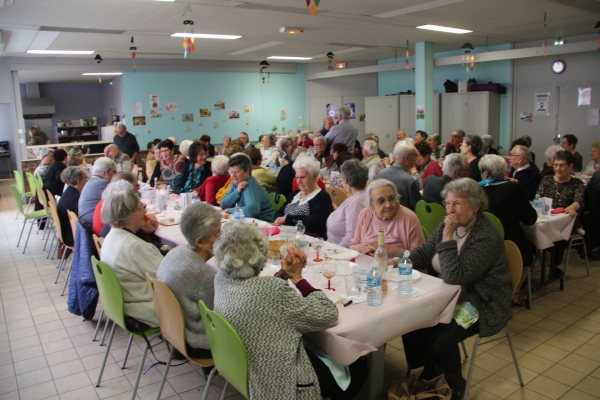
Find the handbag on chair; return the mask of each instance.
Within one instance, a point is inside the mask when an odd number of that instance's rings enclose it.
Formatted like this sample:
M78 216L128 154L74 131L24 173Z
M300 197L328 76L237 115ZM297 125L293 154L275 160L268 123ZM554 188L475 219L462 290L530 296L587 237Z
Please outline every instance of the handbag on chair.
M443 374L429 381L419 381L420 373L412 375L402 383L392 386L388 392L388 400L413 400L430 399L451 400L452 396L452 391Z

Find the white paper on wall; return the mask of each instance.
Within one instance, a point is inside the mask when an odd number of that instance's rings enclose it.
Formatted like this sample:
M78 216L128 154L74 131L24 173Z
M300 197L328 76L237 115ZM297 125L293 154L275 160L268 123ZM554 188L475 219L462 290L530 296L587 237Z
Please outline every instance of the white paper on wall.
M586 87L588 88L579 88L578 91L578 106L587 106L591 105L591 87Z
M534 112L537 115L548 115L549 113L548 109L550 93L546 92L547 93L535 93L535 97Z

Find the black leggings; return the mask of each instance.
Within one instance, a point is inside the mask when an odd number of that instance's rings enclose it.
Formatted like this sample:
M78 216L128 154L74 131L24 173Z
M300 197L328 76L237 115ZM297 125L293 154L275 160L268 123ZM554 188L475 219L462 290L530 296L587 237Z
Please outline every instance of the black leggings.
M362 357L349 366L351 378L351 382L348 388L344 391L339 387L328 367L315 355L310 351L307 350L306 352L315 371L318 379L322 396L334 400L352 400L356 395L362 386L368 374L368 366L366 357Z

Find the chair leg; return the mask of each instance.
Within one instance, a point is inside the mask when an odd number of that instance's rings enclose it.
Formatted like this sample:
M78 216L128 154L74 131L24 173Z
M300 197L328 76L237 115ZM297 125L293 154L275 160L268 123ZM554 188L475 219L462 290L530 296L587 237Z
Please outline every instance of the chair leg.
M101 338L100 345L101 346L105 345L104 344L105 337L108 330L109 325L110 321L110 320L107 315L104 331L103 329L103 334Z
M471 361L470 365L464 393L463 398L463 400L467 400L468 398L468 393L473 372L475 364L476 356L481 337L478 337L475 342L474 344L473 351L471 357Z
M29 211L30 206L32 201L34 197L32 196L30 196L28 201L27 208L25 212L28 213Z
M564 272L563 279L566 279L566 275L569 259L570 252L571 250L572 240L569 240L566 254L566 258L564 268ZM556 261L559 262L559 260Z
M524 386L524 384L520 370L515 350L512 342L512 338L509 330L505 327L503 330L507 333L506 334L508 340L512 355L515 366L519 380L521 386Z
M110 349L114 335L116 326L116 322L113 322L113 326L112 327L104 357L99 374L96 385L96 387L99 387L103 373L106 363L107 360L110 353Z
M19 238L18 243L16 247L18 248L20 244L20 243L24 230L27 220L25 217L23 224L21 232Z
M527 290L528 294L527 303L527 307L530 311L532 308L532 297L531 278L531 274L532 268L527 268Z
M127 360L130 350L133 339L133 335L130 335L129 338L128 343L125 354L122 364L121 369L125 369L126 364Z
M61 291L61 296L63 296L68 282L70 278L70 272L72 267L73 259L75 257L71 257L71 261L69 265L63 286L62 293ZM65 248L65 253L67 252L67 248ZM66 264L66 261L65 262Z
M585 241L585 239L582 240L582 241L585 257L586 264L587 276L590 277L590 273L589 266L587 249Z
M63 254L60 261L59 261L57 273L54 284L55 283L56 284L60 275L61 270L63 269L65 260L66 250L63 253Z
M144 370L144 365L147 354L149 347L148 342L147 342L144 348L142 359L141 359L135 383L132 391L132 395L131 400L135 400L136 395L139 384L143 370Z
M56 240L56 232L54 231L51 233L53 234L52 238L50 242L50 245L47 256L47 259L53 259L54 257L53 253L52 252L55 240Z
M210 373L206 384L202 398L202 400L207 400L209 392L212 382L214 376L217 371L217 369L215 366Z
M31 220L32 223L31 223L27 238L25 242L25 243L22 254L24 254L25 253L29 238L30 238L31 231L33 227L33 223L37 220Z
M98 319L94 334L92 341L94 342L96 340L100 326L102 322L102 319L104 312L103 308L102 308Z
M224 387L222 394L220 398L220 400L225 400L229 385L229 383L226 379Z
M161 381L157 394L156 400L159 400L163 390L164 384L166 380L173 356L175 351L175 347L173 346L172 345L169 355L168 359L166 363L165 367Z
M467 361L469 356L465 345L463 340L461 343L462 347L465 357L465 361Z

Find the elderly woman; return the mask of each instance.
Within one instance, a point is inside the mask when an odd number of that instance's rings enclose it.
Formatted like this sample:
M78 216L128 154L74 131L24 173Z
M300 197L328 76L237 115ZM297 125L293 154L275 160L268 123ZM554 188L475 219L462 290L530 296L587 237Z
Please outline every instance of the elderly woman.
M52 195L56 196L57 195L59 196L63 193L64 183L61 179L61 174L64 169L67 168L67 158L68 156L66 150L59 149L54 152L53 157L54 161L52 163L48 168L44 180L44 194L48 189Z
M261 166L265 167L268 166L278 158L277 148L275 146L275 141L273 135L263 135L261 139L262 148L259 150L261 154L262 160Z
M65 245L73 246L73 233L67 211L73 211L77 216L79 198L84 185L88 182L89 178L87 170L77 166L70 166L65 168L61 174L61 179L68 187L63 193L57 205L58 216L61 224L62 237Z
M333 210L332 202L328 193L320 188L317 183L318 177L320 170L318 162L310 157L305 156L297 158L293 165L295 176L299 189L290 195L284 204L278 211L275 216L276 218L273 224L277 226L284 225L289 225L294 226L301 219L306 228L306 233L311 236L327 238L327 219Z
M260 186L265 187L273 187L275 183L277 176L273 174L261 166L262 157L259 149L255 149L249 148L244 153L250 157L252 164L252 176Z
M424 242L424 237L420 223L415 213L406 207L402 206L399 201L400 197L394 184L386 179L378 179L371 182L366 190L365 201L365 207L358 216L355 233L350 243L350 248L371 256L378 247L378 234L382 229L385 234L385 245L390 256L403 254L405 250L411 250L420 245Z
M441 139L439 133L434 133L429 135L427 141L429 145L432 152L431 155L432 160L439 161L443 157L444 153L445 146L441 143Z
M155 168L150 178L150 186L154 187L155 179L162 178L163 183L166 185L171 185L174 177L176 175L175 164L184 157L180 154L175 155L175 145L172 140L167 139L158 144L157 147L160 152L160 160L156 164Z
M229 189L221 201L220 205L223 210L230 214L234 213L238 207L243 211L245 217L253 218L269 222L273 220L274 216L274 212L273 207L267 192L257 182L251 175L252 171L252 166L250 158L245 154L235 154L229 160L229 173L232 183Z
M202 135L199 140L204 143L207 147L208 149L208 157L212 159L215 155L217 150L214 145L211 144L211 137L208 135Z
M584 206L585 186L581 180L573 177L572 176L575 160L571 152L564 150L560 150L555 153L553 164L554 172L554 176L545 176L540 182L537 193L540 197L545 197L552 198L552 208L563 208L565 214L569 214L573 219L583 210ZM555 265L561 264L567 242L565 240L554 243L555 253Z
M441 168L438 163L431 158L432 152L430 145L424 141L422 141L415 144L415 147L417 151L417 155L416 162L418 174L418 178L417 180L419 184L420 190L424 190L423 189L426 179L430 176L435 176L442 177L444 174Z
M309 137L308 133L303 133L302 135L301 133L300 139L297 145L297 146L306 148L307 149L308 149L314 145L313 140Z
M493 147L494 141L494 140L491 135L484 135L480 137L483 141L485 145L485 154L499 155L498 154L498 150L497 150Z
M225 155L226 153L227 148L231 142L232 140L230 136L227 135L223 137L222 142L222 146L218 153L221 155Z
M478 182L481 180L481 174L478 165L480 158L479 152L480 153L483 145L483 141L481 139L478 135L465 135L462 141L460 148L460 153L467 156L467 159L469 163L471 172L470 173L470 178L471 178Z
M596 142L591 144L591 160L583 171L583 175L593 175L596 171L600 171L600 142Z
M159 327L158 321L145 277L147 272L154 277L158 268L163 260L163 256L156 246L141 239L136 234L144 223L145 207L134 192L133 185L124 180L119 180L108 185L102 195L103 203L101 213L101 220L111 225L111 229L104 241L102 248L102 261L106 262L114 271L120 282L123 290L125 315L135 319L152 327ZM133 326L127 326L133 330L138 330Z
M331 155L327 157L325 164L326 168L330 169L331 170L335 170L336 166L336 161L339 155L344 152L348 152L348 148L346 144L340 142L338 143L334 143L332 146L332 151L333 151Z
M500 220L504 228L504 239L513 241L519 248L525 265L532 265L534 247L527 239L521 225L534 225L537 219L537 213L527 199L523 187L517 182L510 182L505 179L507 168L505 160L497 155L488 154L482 157L479 164L483 180L479 184L484 190L489 200L488 211ZM527 305L518 292L513 298L513 305L521 307ZM522 275L521 284L527 278L525 271Z
M173 187L176 191L186 193L191 192L201 186L207 178L211 176L211 163L207 161L208 155L208 147L202 142L192 142L187 151L190 162L185 165L179 179L173 179Z
M333 398L353 398L363 381L365 376L355 376L351 365L350 375L342 373L340 378L351 385L343 393L331 376L327 377L323 372L330 374L329 369L303 345L304 333L320 331L336 325L338 318L338 309L322 291L313 288L302 276L302 269L306 263L306 256L296 248L290 248L288 254L281 262L282 266L276 277L257 277L266 264L269 248L268 242L257 227L235 221L224 225L220 236L215 243L215 261L221 272L215 278L214 309L222 315L238 333L248 353L250 399L307 399L320 400L323 396ZM296 286L300 294L289 286L288 279Z
M156 277L169 287L177 299L182 309L185 321L185 333L187 354L195 358L212 358L209 345L198 306L198 301L202 299L208 308L213 308L215 270L205 262L213 257L213 245L221 230L221 214L210 205L205 203L195 203L186 208L181 219L180 229L188 245L179 245L167 254L156 272Z
M553 168L555 154L559 151L561 151L564 149L559 145L552 145L547 148L545 152L545 156L546 160L543 164L542 170L540 172L542 178L549 175L554 175L554 166Z
M180 143L179 148L180 153L181 153L188 162L192 160L189 157L189 150L190 146L194 143L194 141L187 139L185 139Z
M341 204L336 210L332 212L327 220L327 237L329 242L334 243L347 248L354 237L357 224L357 220L356 216L365 208L365 189L368 178L368 170L366 166L358 160L352 159L347 161L342 165L340 174L344 191L348 194L348 199Z
M196 189L199 199L213 205L217 205L215 197L218 190L221 189L230 178L228 172L228 164L229 158L223 155L215 156L211 164L211 170L213 175L208 177L200 187Z
M41 175L43 180L44 179L47 171L51 164L53 160L54 149L49 148L41 148L38 152L38 156L40 159L40 164L36 168L33 175L36 177Z
M503 240L495 226L481 213L487 209L488 199L483 189L471 178L460 178L448 183L442 193L448 214L424 244L412 250L410 257L415 268L440 277L445 283L462 287L455 314L468 317L458 321L454 319L448 324L439 324L431 328L421 329L402 336L408 364L412 368L425 367L421 375L425 381L443 374L454 392L452 398L461 399L463 394L466 382L461 373L461 360L458 343L477 333L483 336L492 336L504 328L512 316L510 278L505 259L505 246Z
M343 181L341 173L340 175L341 168L345 162L354 158L350 152L346 151L340 153L337 157L334 165L331 171L329 185L334 188L343 189ZM370 172L373 168L369 169L368 168L369 174L368 178L371 182L371 174ZM324 188L319 185L322 189Z

